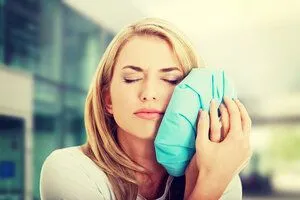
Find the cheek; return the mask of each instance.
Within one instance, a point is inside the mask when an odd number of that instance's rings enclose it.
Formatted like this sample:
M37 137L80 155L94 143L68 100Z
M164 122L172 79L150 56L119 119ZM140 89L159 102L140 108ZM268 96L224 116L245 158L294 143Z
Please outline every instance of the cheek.
M117 87L113 86L112 87L111 93L112 101L113 115L114 113L115 118L128 115L131 111L132 113L132 107L134 103L134 92L131 90L125 87L121 84L118 84Z
M112 104L113 116L118 126L123 128L124 130L126 125L127 123L128 125L128 119L129 119L128 115L132 114L131 113L130 103L128 99L128 96L123 94L121 90L120 92L112 94ZM124 103L125 101L126 103L126 104Z
M125 101L125 104L128 100L133 99L135 91L134 90L134 89L127 86L123 83L117 83L113 86L112 87L111 93L112 95L112 101L124 103L123 104L123 106Z
M166 89L163 93L163 95L164 101L166 105L169 104L170 101L175 88L175 86L171 86L173 87L168 88L167 92Z
M115 92L113 98L112 97L113 112L113 116L118 127L120 128L124 131L128 133L134 133L138 132L139 129L136 130L136 124L137 124L134 118L134 112L137 108L137 103L135 100L134 95L132 91L124 90L120 90L119 93Z

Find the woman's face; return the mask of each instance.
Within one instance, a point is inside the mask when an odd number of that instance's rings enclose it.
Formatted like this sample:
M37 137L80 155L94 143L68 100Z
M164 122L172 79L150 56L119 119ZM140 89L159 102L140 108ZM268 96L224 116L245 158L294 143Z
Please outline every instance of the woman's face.
M110 95L106 96L107 109L113 115L118 127L118 132L134 135L139 138L148 139L154 139L160 123L175 87L183 79L183 73L180 65L167 42L157 37L134 36L126 43L120 53L117 61L115 65L114 71L110 88Z

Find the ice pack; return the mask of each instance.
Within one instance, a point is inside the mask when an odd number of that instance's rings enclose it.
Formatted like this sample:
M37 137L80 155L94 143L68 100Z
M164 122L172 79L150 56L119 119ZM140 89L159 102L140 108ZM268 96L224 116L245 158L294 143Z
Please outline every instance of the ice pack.
M175 176L182 176L184 173L186 168L195 152L196 124L198 114L200 109L204 110L209 112L210 103L212 99L215 99L218 107L223 100L223 96L227 96L233 98L238 98L231 82L230 82L222 69L202 68L193 68L190 72L175 88L160 125L154 142L157 161L164 166L170 175Z

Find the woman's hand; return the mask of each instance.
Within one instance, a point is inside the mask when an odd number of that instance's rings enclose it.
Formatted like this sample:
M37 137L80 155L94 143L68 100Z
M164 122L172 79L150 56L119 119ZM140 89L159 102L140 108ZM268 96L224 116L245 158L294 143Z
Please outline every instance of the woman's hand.
M229 116L228 111L225 105L221 104L219 107L221 116L220 117L220 122L218 118L218 113L216 103L213 99L210 105L210 127L209 136L211 141L214 142L218 143L226 137L228 133L229 127ZM199 171L197 166L196 153L192 158L185 172L186 179L185 192L185 196L189 196L193 189L194 189L198 176ZM198 124L200 119L198 117Z
M234 101L226 97L224 97L225 103L228 110L228 120L224 118L224 129L223 133L226 134L224 140L219 143L211 141L208 136L209 129L209 125L211 125L211 132L210 137L214 140L222 139L220 129L218 126L218 118L216 110L211 112L213 115L209 117L206 111L201 111L198 122L196 142L196 157L198 169L209 173L211 172L221 174L228 174L229 176L233 176L241 171L249 160L252 154L250 146L250 140L251 120L243 104L237 100Z
M226 106L220 104L221 120L221 125L218 117L216 105L213 100L210 106L210 118L207 112L201 111L198 121L196 143L196 152L189 165L186 171L186 184L185 197L188 197L194 188L197 183L198 175L209 177L219 177L220 180L227 180L228 182L223 184L223 187L228 184L232 177L240 172L247 164L251 156L252 152L250 148L250 144L249 139L251 127L251 120L244 106L238 100L234 101L226 97L224 98Z

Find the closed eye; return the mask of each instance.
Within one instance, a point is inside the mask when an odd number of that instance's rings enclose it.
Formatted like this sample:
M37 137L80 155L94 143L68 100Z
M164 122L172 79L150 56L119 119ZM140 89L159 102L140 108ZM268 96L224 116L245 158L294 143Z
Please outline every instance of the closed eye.
M133 83L138 81L142 79L141 78L139 79L124 79L124 82L127 83Z
M166 79L162 79L163 81L167 81L166 82L171 84L174 85L178 84L181 80L182 79L170 80ZM124 79L124 82L127 83L133 83L138 81L142 79L141 78L139 79Z
M175 85L179 83L180 81L180 79L173 80L163 79L165 81L173 85Z

